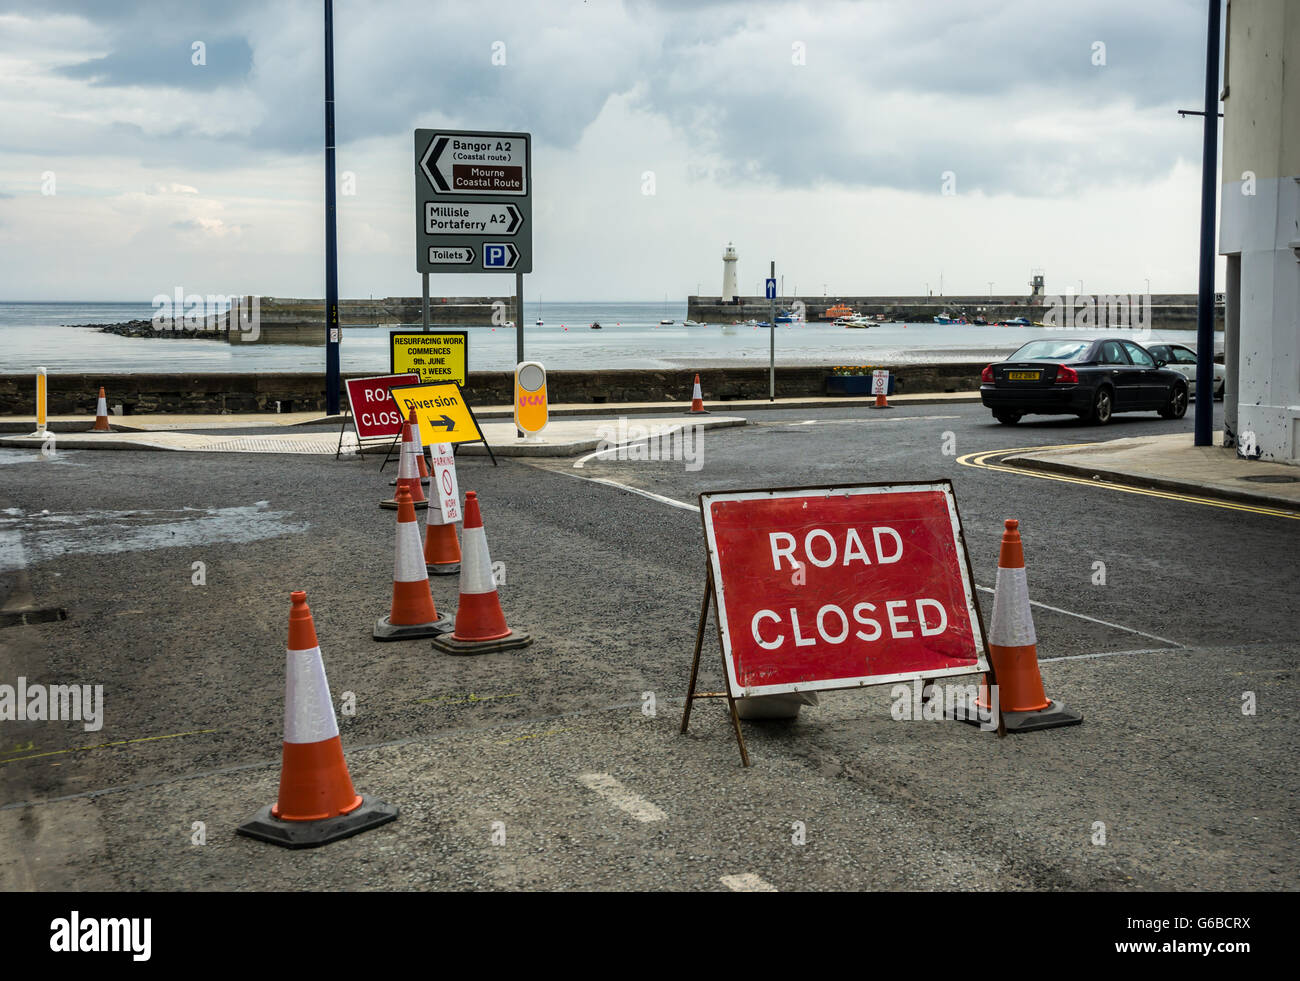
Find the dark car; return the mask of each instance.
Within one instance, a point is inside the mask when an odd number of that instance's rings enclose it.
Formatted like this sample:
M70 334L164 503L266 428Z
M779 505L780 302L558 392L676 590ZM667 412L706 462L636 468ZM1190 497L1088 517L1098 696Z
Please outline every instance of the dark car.
M1003 362L986 366L981 377L981 400L999 422L1014 425L1026 414L1074 414L1093 423L1105 424L1115 412L1156 410L1163 418L1176 419L1184 417L1188 403L1187 379L1133 341L1113 338L1091 340L1062 339L1029 341Z

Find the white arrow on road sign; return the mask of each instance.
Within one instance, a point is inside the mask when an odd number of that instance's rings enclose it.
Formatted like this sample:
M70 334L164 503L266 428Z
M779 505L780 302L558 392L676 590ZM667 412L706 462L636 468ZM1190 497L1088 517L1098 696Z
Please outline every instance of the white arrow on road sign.
M425 201L425 234L463 234L470 235L495 234L514 235L523 223L522 213L516 205L509 203L491 203L469 202L452 204L435 201Z
M420 161L421 169L436 192L442 194L484 194L527 195L527 140L516 138L435 133Z
M490 243L485 242L481 245L483 249L483 268L504 269L510 269L515 266L519 258L519 252L512 243Z
M432 265L467 265L474 263L475 253L473 247L457 247L429 246L427 262Z

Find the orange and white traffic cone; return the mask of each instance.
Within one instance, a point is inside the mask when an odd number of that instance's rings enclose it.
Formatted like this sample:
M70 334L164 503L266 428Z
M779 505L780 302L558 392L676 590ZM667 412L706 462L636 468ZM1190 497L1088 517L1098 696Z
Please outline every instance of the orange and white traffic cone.
M708 410L704 408L703 404L701 383L699 374L697 372L694 377L693 389L691 406L686 414L708 414Z
M428 467L426 457L427 448L419 446L416 459L418 467L418 472L421 484L425 486L430 484L431 476ZM418 445L418 422L412 424L413 432L417 438L416 441ZM398 483L396 478L390 482L390 486L394 486Z
M435 637L452 629L452 620L438 616L431 591L415 511L407 488L399 486L397 492L398 510L392 602L389 615L377 620L373 633L373 639L383 641Z
M304 590L292 592L286 668L286 687L281 778L277 802L261 809L252 819L236 829L239 834L290 848L310 848L345 838L397 819L397 807L356 793L347 768L317 636Z
M417 424L413 409L409 419L403 422L401 454L399 460L398 476L396 483L397 491L392 499L381 501L379 506L386 509L397 509L401 490L404 486L410 494L414 508L423 510L429 506L422 488L417 462L417 458L422 456L422 450L415 437Z
M432 642L434 649L453 654L474 654L504 651L529 645L533 640L528 634L511 630L507 625L499 600L476 492L471 491L466 494L463 528L463 554L461 562L459 597L454 633L438 636Z
M99 390L96 419L90 432L111 432L111 428L108 421L108 414L105 389L102 385Z
M892 408L888 403L886 394L882 393L877 395L875 403L871 408L880 409Z
M432 575L451 575L459 573L462 555L455 528L455 522L444 522L442 511L435 499L426 511L426 533L424 547L424 557L428 573Z
M1001 710L1007 732L1019 732L1073 725L1083 722L1081 714L1071 711L1045 696L1037 659L1036 635L1031 613L1022 544L1016 519L1008 519L1002 539L988 641L997 694L991 704L986 676L982 681L976 706L986 720L991 711Z

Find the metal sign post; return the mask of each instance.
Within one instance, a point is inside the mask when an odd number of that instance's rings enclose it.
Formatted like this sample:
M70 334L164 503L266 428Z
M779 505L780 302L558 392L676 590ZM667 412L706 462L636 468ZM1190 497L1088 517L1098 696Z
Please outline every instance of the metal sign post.
M770 271L770 276L766 281L766 295L770 302L770 318L769 322L770 344L769 389L769 401L774 401L775 395L775 356L776 290L775 263L772 259Z

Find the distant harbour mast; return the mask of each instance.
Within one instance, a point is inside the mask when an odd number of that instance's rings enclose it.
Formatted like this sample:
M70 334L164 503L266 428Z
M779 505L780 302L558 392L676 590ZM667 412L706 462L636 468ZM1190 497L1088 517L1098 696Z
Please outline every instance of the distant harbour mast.
M724 265L721 297L724 302L732 302L738 296L737 281L737 265L738 257L732 243L728 243L723 259Z

